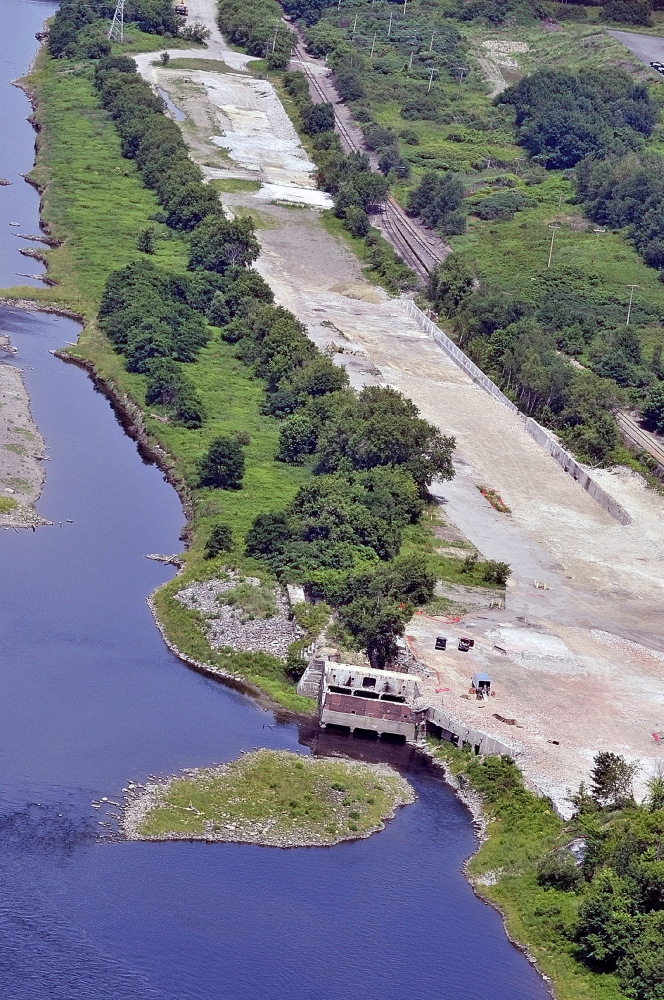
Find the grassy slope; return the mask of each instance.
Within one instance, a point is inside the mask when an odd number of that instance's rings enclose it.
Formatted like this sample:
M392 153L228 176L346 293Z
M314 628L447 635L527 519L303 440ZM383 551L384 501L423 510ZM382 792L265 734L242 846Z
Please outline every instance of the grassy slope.
M504 794L484 781L478 759L451 746L431 740L430 748L448 764L454 774L464 773L484 797L484 808L489 821L487 832L488 838L469 862L468 873L472 881L488 872L495 872L498 877L495 885L475 884L476 891L501 909L510 934L529 949L536 959L541 970L553 980L557 1000L624 1000L625 996L613 975L593 973L574 958L572 942L566 934L573 926L582 895L539 887L536 877L536 863L550 851L569 842L576 835L572 824L564 824L555 814L549 803L524 789L516 801L510 793Z
M164 793L158 806L148 814L139 831L142 836L162 836L168 833L197 836L204 834L206 819L222 827L228 823L239 825L272 822L270 836L300 837L314 842L361 835L378 826L392 811L403 795L402 781L396 776L379 775L365 766L329 759L304 758L292 753L263 750L243 757L229 766L222 775L212 770L201 770L194 775L175 779ZM187 811L192 804L198 813Z
M79 343L70 353L93 364L98 375L141 406L144 396L144 377L129 374L94 321L108 272L140 258L135 239L158 208L155 196L144 187L133 163L122 158L116 130L98 104L90 80L69 63L52 61L42 49L29 83L37 103L36 118L40 128L38 161L32 175L43 191L43 216L55 237L64 241L62 246L48 253L50 274L57 284L49 289L10 289L8 295L36 298L72 308L86 319ZM186 572L157 593L156 601L168 634L183 652L242 676L266 690L276 701L293 710L309 711L312 703L297 696L279 661L265 655L212 653L194 617L187 614L171 596L189 579L212 575L219 561L204 562L201 552L212 522L221 517L240 541L257 512L286 505L306 476L305 471L274 462L278 433L278 421L259 414L264 388L233 356L232 349L215 338L188 370L198 388L210 416L201 432L165 425L148 415L145 422L151 437L172 455L174 475L185 482L193 473L196 457L214 436L237 429L248 430L252 441L246 450L247 468L244 490L234 492L196 491L192 549L188 552ZM154 262L171 269L186 269L186 243L161 227Z

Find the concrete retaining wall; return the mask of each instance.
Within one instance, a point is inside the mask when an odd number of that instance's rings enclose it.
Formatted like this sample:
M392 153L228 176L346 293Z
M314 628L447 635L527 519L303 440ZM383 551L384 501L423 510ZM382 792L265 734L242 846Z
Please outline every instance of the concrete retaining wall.
M452 736L457 737L459 747L465 742L469 743L473 748L479 746L479 752L484 755L507 755L514 759L516 752L514 747L498 739L478 730L471 729L449 716L441 709L432 707L427 710L426 717L428 722L441 729L443 738L450 740Z
M573 457L570 453L563 449L553 435L531 418L524 415L505 395L438 326L431 321L415 304L412 300L407 299L403 301L406 312L469 377L523 420L526 432L537 441L557 463L585 489L593 499L621 524L626 525L631 523L631 517L605 490L598 485Z

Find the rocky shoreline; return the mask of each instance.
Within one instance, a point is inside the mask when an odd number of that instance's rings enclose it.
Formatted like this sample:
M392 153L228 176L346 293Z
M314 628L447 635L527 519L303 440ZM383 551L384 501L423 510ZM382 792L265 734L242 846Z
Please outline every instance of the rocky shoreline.
M281 759L293 758L312 771L328 764L342 766L350 781L356 775L386 780L390 787L390 804L368 828L332 834L316 828L310 821L302 820L298 829L286 832L278 829L278 821L272 818L252 819L237 818L232 822L214 823L210 820L204 820L205 832L167 832L156 835L141 833L141 828L151 814L162 806L174 783L187 779L206 783L229 777L238 761L200 769L184 769L177 775L149 782L141 786L135 785L127 790L120 825L121 831L128 840L145 840L154 841L175 840L215 842L249 843L272 847L287 848L322 846L328 847L347 841L365 839L384 829L386 822L393 818L399 808L415 801L416 795L410 784L389 765L361 763L344 758L320 758L300 756L286 751L259 750L240 759L242 763L268 756ZM345 793L341 791L336 793L340 805ZM196 813L195 807L190 803L188 811Z
M445 761L426 748L422 748L427 757L442 771L444 781L452 788L456 796L465 806L470 814L477 839L477 848L462 864L462 870L475 895L500 914L505 935L512 945L522 953L529 963L543 980L550 995L555 1000L556 996L552 979L543 972L536 958L527 946L514 937L509 930L505 914L498 904L482 891L483 887L496 883L486 877L493 873L478 877L471 876L468 866L489 838L489 819L484 810L482 797L462 775L455 775Z

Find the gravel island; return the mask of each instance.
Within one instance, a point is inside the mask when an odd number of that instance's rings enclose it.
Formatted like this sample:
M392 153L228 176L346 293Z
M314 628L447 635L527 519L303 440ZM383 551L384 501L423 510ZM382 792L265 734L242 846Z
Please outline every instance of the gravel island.
M125 835L132 840L198 840L254 843L276 847L330 846L345 840L364 838L383 829L386 820L393 817L398 807L415 801L415 793L407 781L388 765L374 765L337 758L312 758L284 751L258 750L230 763L202 769L184 770L180 775L153 782L132 791L126 800L122 824Z

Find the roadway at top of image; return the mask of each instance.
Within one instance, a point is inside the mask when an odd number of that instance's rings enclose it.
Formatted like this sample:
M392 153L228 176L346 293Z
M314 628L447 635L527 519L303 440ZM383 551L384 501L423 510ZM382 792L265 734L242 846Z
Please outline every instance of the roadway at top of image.
M633 55L645 63L650 69L650 62L664 61L664 37L644 34L629 31L609 30L608 34L625 46Z

